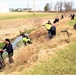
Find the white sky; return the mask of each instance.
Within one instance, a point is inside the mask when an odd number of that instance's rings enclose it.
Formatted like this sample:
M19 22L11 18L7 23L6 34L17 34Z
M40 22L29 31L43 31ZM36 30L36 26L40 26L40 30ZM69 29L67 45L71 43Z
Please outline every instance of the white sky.
M33 8L33 0L0 0L0 3L5 3L9 5L11 9L12 8L27 8L29 3L29 7L32 8ZM35 10L43 10L46 3L52 3L54 6L55 2L60 1L73 1L74 3L75 8L76 6L76 1L74 0L34 0L35 2Z

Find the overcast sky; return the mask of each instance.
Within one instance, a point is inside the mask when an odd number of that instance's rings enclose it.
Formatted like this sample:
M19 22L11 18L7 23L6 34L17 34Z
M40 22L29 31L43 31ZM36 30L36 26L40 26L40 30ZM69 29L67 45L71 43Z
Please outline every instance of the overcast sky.
M30 7L28 8L33 8L33 0L0 0L0 3L4 3L8 4L10 8L25 8ZM34 0L35 2L35 10L43 10L46 3L52 3L54 6L55 2L60 1L73 1L74 3L75 8L76 6L76 1L74 0Z

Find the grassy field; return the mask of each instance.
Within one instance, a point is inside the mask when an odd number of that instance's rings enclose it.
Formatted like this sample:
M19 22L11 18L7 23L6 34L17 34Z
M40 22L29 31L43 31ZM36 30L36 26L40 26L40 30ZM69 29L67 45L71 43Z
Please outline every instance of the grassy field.
M35 13L35 17L33 14L33 13L20 12L11 12L9 13L0 13L0 20L12 19L19 18L26 18L39 17L43 17L54 16L58 16L60 14L58 13Z
M48 61L41 64L36 64L33 68L22 72L20 75L26 75L24 74L29 75L38 75L36 74L41 75L76 75L76 41L72 44L71 44L66 48L60 51L56 52L56 56L54 57L53 58L53 59Z
M76 22L76 17L74 20L70 20L70 21L65 24L67 24L71 26L73 26Z

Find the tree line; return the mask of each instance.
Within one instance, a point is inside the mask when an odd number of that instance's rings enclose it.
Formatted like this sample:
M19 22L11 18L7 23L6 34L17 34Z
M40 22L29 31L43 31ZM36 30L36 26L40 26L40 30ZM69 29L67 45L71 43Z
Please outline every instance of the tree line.
M53 3L46 3L45 8L44 6L44 11L49 12L47 11L51 11L62 12L65 11L67 12L72 11L76 11L76 8L72 8L74 7L74 2L70 1L71 2L67 2L57 1L53 6Z

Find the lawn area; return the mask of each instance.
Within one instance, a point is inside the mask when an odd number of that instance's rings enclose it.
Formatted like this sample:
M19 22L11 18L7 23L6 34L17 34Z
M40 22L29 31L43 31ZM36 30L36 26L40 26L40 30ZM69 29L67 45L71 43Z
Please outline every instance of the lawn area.
M46 62L41 64L37 64L31 69L25 71L25 70L19 75L26 75L24 74L29 75L76 75L76 42L74 42L74 43L69 45L68 47L63 50L58 50L60 51L56 52L57 56L56 54L55 57L51 58L53 59Z
M71 21L67 22L68 25L73 26L76 22L76 18L73 20L69 20Z
M0 13L0 20L12 19L19 18L26 18L39 17L43 17L54 16L58 15L57 16L61 13L35 13L35 17L33 14L33 13L20 12L11 12L9 13Z

